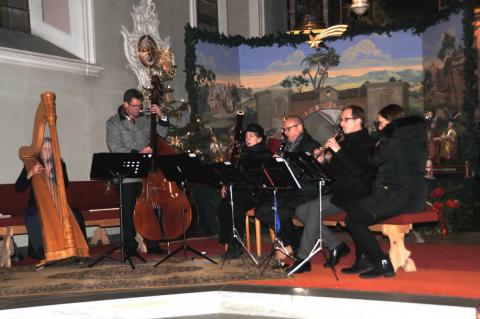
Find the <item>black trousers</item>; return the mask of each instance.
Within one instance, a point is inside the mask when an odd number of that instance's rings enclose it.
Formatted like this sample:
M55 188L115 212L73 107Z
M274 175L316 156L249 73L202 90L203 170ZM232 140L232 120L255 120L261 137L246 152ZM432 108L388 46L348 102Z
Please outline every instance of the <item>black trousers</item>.
M287 191L279 192L277 196L278 212L281 226L279 234L285 245L291 245L294 250L298 249L301 235L301 230L293 224L292 219L294 215L296 207L315 198L318 194L313 191L297 190L289 190ZM274 220L275 222L273 207L274 205L273 194L270 200L260 202L255 211L256 217L260 219L266 225L273 229L275 227Z
M135 240L136 233L133 216L137 197L141 194L142 190L142 182L135 182L131 183L122 183L122 192L123 230L124 244L125 248L130 249L137 249L138 244Z
M374 262L378 262L386 256L375 237L374 233L367 228L371 225L377 224L387 219L405 212L420 212L425 208L426 190L419 186L415 192L408 193L401 189L395 190L391 187L377 187L370 196L358 201L353 201L348 204L347 211L346 225L350 230L358 254L364 253Z
M366 254L372 262L378 262L385 257L385 254L381 248L374 234L368 227L381 221L388 218L388 215L384 218L374 218L374 216L365 210L359 205L354 206L352 205L347 212L346 224L351 233L356 250L356 257L362 254Z
M245 215L248 210L255 207L256 201L256 197L250 192L242 190L233 191L234 214L235 226L243 240L245 229ZM232 239L232 216L230 198L230 194L228 192L226 197L221 200L217 209L217 215L219 223L219 244L228 244Z

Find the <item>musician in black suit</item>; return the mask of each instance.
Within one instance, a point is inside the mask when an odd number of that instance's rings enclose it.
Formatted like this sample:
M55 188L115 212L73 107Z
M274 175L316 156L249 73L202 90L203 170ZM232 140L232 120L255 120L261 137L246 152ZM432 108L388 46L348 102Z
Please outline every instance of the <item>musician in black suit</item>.
M298 247L300 238L301 231L294 226L292 220L296 207L316 197L318 193L318 188L315 183L308 182L300 178L300 183L303 185L301 190L292 189L287 191L279 192L278 197L278 212L281 226L280 231L280 236L285 246L291 246L287 249L292 253ZM285 152L309 152L311 153L321 145L311 137L305 130L303 120L297 116L288 116L283 123L283 134L286 139ZM273 205L272 200L262 201L256 208L255 213L256 217L271 228L274 228L274 215L272 207Z
M375 140L369 136L368 131L365 127L365 112L360 106L350 105L343 109L340 118L340 125L342 129L342 134L328 139L323 148L318 150L318 156L317 161L322 165L324 172L331 181L331 193L322 197L322 216L338 213L346 209L350 201L368 196L371 192L371 186L375 171L361 162L373 148L375 144ZM320 231L320 222L319 197L313 200L298 206L295 212L296 217L304 223L304 227L299 248L296 254L297 260L290 270L296 268L309 254L319 237ZM346 256L350 251L349 247L324 225L322 225L322 244L330 250L330 256L324 267L337 265L341 258ZM310 271L311 267L310 262L306 262L295 272L299 273ZM330 159L325 155L329 153Z

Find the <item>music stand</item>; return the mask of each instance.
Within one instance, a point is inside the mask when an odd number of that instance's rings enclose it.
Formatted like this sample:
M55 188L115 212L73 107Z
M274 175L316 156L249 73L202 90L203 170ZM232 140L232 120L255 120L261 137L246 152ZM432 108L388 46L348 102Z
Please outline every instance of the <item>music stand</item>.
M299 269L315 255L320 251L327 262L328 262L328 258L323 248L322 229L322 188L329 179L324 173L322 167L311 153L307 152L294 152L292 153L286 153L286 159L290 164L291 166L296 168L296 172L302 176L305 180L318 182L319 194L319 237L308 256L298 265L288 273L289 276L295 273ZM330 268L337 281L339 280L335 267L329 263Z
M91 180L109 180L113 178L118 180L119 184L120 242L120 244L105 253L87 267L92 267L105 258L117 260L110 255L116 250L120 249L120 260L123 264L127 259L132 269L136 269L130 255L125 256L124 251L123 218L122 189L123 180L126 178L141 178L147 176L152 162L152 154L124 153L95 153L93 156L90 175ZM134 256L145 262L147 261L144 258L137 254Z
M265 265L261 272L262 276L270 262L273 258L276 252L279 251L295 261L295 258L289 255L283 243L279 240L278 235L280 228L278 213L278 205L277 196L278 190L295 188L297 189L301 189L301 185L293 173L291 168L287 162L282 158L268 158L270 159L256 160L242 160L240 164L242 165L257 188L267 190L273 190L274 204L273 208L274 212L274 237L272 247L269 255L259 266ZM279 262L275 259L278 264Z
M229 244L230 246L236 239L244 251L247 253L257 266L258 262L244 244L242 239L235 225L234 207L233 186L236 185L247 185L251 183L246 175L244 174L237 168L229 162L206 164L202 165L202 173L211 184L217 187L221 187L228 186L229 191L232 223L232 238ZM228 257L228 254L226 252L221 267L222 269Z
M185 198L186 198L186 185L190 182L198 183L202 182L202 178L200 174L200 162L194 153L187 154L181 154L162 156L158 157L155 162L158 167L164 174L168 181L175 182L180 187ZM215 264L217 263L206 255L189 246L186 241L185 210L182 199L182 205L181 209L183 229L183 244L154 265L155 268L162 263L183 250L186 259L188 250L203 258Z

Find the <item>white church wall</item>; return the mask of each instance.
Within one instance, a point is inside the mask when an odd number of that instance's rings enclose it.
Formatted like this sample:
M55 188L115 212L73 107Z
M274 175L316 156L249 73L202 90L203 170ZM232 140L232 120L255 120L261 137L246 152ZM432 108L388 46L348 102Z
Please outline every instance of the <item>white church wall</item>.
M96 64L105 68L97 77L3 63L0 60L0 92L2 112L0 129L2 162L0 173L0 183L14 183L23 165L18 156L19 146L31 144L32 129L34 114L43 91L54 91L57 96L57 125L59 136L61 154L67 164L70 180L89 180L91 155L96 152L108 151L105 141L105 122L116 110L117 106L121 104L124 90L137 85L133 72L126 68L127 62L123 52L122 37L120 33L122 24L132 30L133 23L130 13L132 4L137 5L138 1L116 0L94 0L94 14L96 57ZM184 70L184 26L188 21L188 8L186 0L179 1L175 0L160 1L155 2L160 21L160 36L171 36L171 46L175 53L178 66L178 74L173 84L177 99L187 96L184 87L185 79Z

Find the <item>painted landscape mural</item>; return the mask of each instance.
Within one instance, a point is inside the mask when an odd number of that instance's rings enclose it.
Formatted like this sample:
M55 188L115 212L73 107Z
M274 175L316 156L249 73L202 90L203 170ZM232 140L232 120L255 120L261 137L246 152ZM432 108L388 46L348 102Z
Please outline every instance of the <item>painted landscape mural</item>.
M423 100L422 81L423 77L422 56L422 38L404 32L397 32L390 36L382 35L358 36L352 39L335 40L328 43L326 47L318 50L310 48L306 44L296 47L268 47L252 48L245 46L230 48L204 43L197 44L197 63L216 74L215 81L202 88L200 110L208 123L222 132L235 118L237 109L246 111L245 122L258 121L272 135L279 135L284 116L294 114L302 116L305 120L307 128L314 137L323 140L331 135L335 129L338 115L343 107L349 104L356 104L364 107L369 115L368 123L371 124L378 109L389 103L398 103L423 114ZM411 50L403 50L406 46Z
M228 127L234 126L237 110L245 111L244 124L255 121L262 125L270 136L279 137L284 117L291 114L302 116L311 135L321 142L335 133L340 111L346 105L355 104L363 107L367 114L367 125L371 128L378 110L387 104L394 103L404 106L409 112L424 116L425 110L433 112L438 138L448 126L447 121L460 114L462 102L463 69L462 30L461 13L431 28L422 35L414 35L409 32L396 32L389 34L360 35L352 38L331 40L320 49L309 48L306 43L296 47L288 46L256 47L242 46L233 48L201 42L197 45L197 64L203 68L204 74L215 75L201 87L199 94L199 109L208 126L216 128L220 139L227 139ZM437 143L441 149L439 137Z

